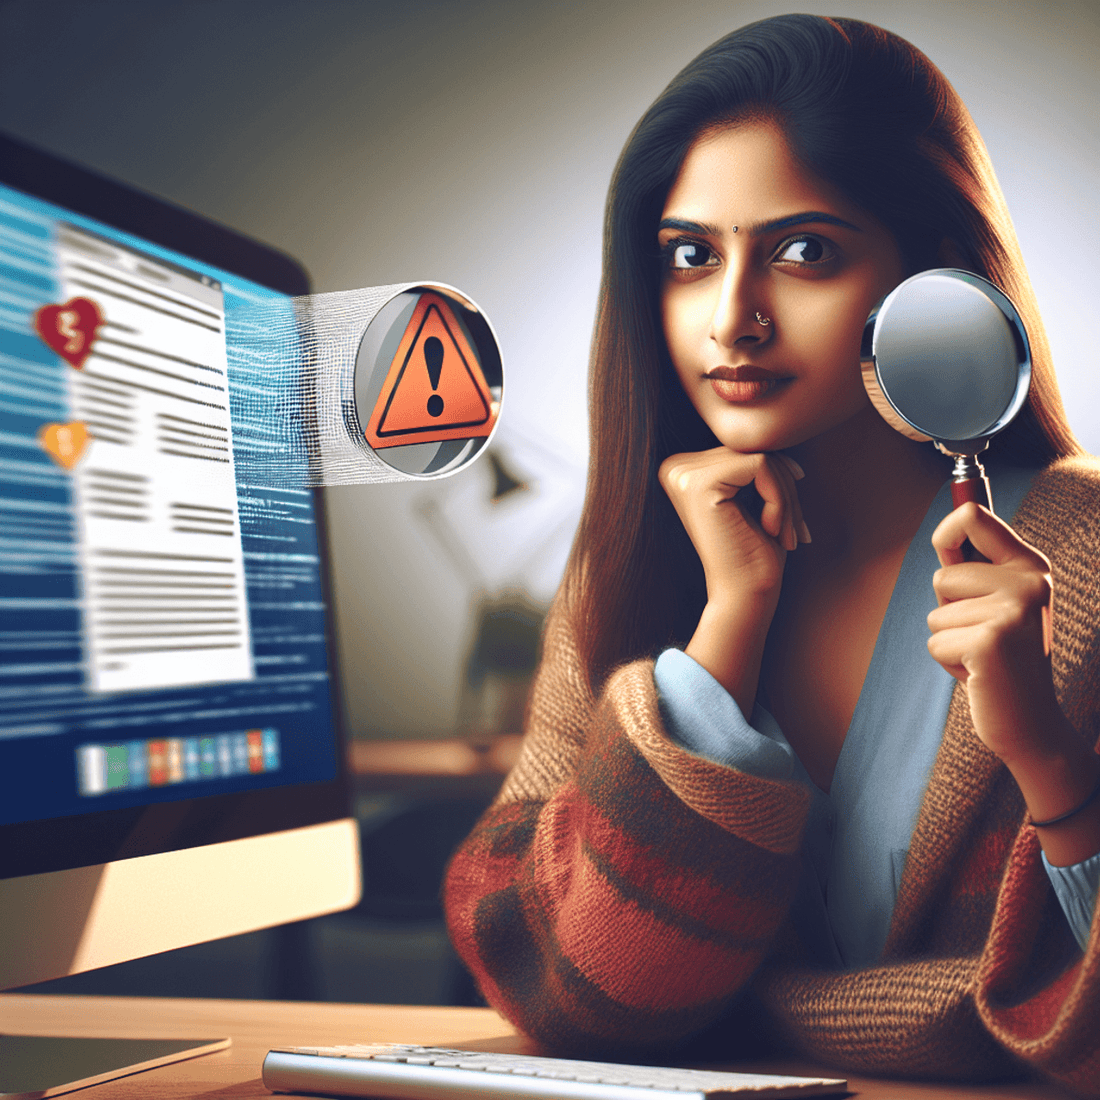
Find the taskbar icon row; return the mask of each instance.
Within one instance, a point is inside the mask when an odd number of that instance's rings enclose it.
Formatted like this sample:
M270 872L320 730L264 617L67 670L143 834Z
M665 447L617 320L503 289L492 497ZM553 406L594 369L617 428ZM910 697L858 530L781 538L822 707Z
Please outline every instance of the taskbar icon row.
M109 744L84 744L76 750L77 780L80 794L86 797L125 791L273 772L280 767L279 731L270 727L237 732L174 738L161 738Z

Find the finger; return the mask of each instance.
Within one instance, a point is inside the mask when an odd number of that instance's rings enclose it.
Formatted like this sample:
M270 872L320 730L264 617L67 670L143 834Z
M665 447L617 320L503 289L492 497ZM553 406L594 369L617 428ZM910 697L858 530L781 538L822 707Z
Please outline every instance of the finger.
M752 483L756 475L758 464L765 460L763 455L741 455L722 445L702 452L687 452L670 455L661 464L658 471L658 480L670 495L703 487L718 488L742 488Z
M658 471L658 480L670 497L675 496L677 491L686 491L688 487L688 479L699 466L701 455L694 453L678 453L668 456L661 464Z
M796 462L778 454L748 455L720 446L703 452L675 454L665 459L658 470L658 479L683 519L682 503L691 497L710 496L716 503L732 503L746 520L789 550L797 546L800 528L804 527L794 480L803 472ZM745 490L750 487L752 491L747 498Z
M960 562L943 566L932 575L932 584L940 606L953 601L968 600L987 595L997 590L1003 579L1003 569L988 563L968 562Z
M765 456L758 467L753 481L765 504L760 519L760 525L766 533L783 544L784 527L790 510L789 497L782 477Z
M798 546L801 517L801 508L795 483L796 471L801 472L797 464L782 455L766 455L757 475L756 484L766 502L764 511L761 516L762 526L789 552ZM771 497L760 489L763 480L775 485L775 496ZM768 503L773 506L769 512Z
M671 491L678 467L678 463L679 455L671 455L661 462L658 471L658 481L667 494L671 495Z
M775 457L783 462L791 475L791 479L787 481L788 496L790 509L789 513L791 532L793 541L792 548L796 548L799 543L807 543L811 541L810 533L804 518L798 484L805 476L805 472L795 459L780 452L776 452Z
M804 518L796 483L793 487L791 496L792 504L792 524L799 543L808 543L812 542L809 530ZM802 480L805 476L805 472L799 463L790 456L777 451L775 456L784 461L790 469L796 482Z
M951 602L944 602L928 614L927 623L929 630L934 633L952 629L974 626L990 620L995 613L995 596L962 599Z
M1039 607L1048 605L1052 599L1053 587L1050 574L1040 566L1023 559L1018 559L1007 565L968 563L942 568L933 575L933 587L941 603L974 599L995 594L1004 600L1010 600L1023 607Z
M1049 571L1049 561L1039 552L1025 542L1003 521L983 507L970 501L953 510L937 527L932 536L932 543L943 566L963 562L961 547L968 540L990 563L1003 564L1016 560L1026 560Z
M791 490L792 506L792 523L798 543L811 543L811 537L810 532L805 520L799 492L798 485L793 483Z
M941 565L945 567L962 563L965 559L962 547L969 537L968 524L973 521L973 513L978 512L978 506L972 503L967 503L955 509L942 520L933 533L931 541Z
M966 652L965 639L961 636L966 631L943 631L930 636L927 643L929 653L949 674L964 683L969 678L969 673L963 661L963 656Z
M768 464L774 473L783 498L782 525L778 538L785 550L791 551L797 547L797 534L794 526L793 513L797 496L794 484L794 475L789 465L770 456Z
M663 461L658 472L658 478L689 532L700 519L699 507L705 503L711 508L717 505L731 505L746 522L766 536L774 537L776 531L774 518L764 522L763 513L771 496L774 511L778 485L764 477L757 485L756 480L766 466L767 460L765 455L744 455L720 446L701 452L689 452L672 455Z
M786 463L794 476L795 480L802 480L805 476L805 472L799 463L790 456L782 452L774 452L776 457Z
M984 621L949 627L930 634L927 644L930 653L936 661L955 675L963 669L963 678L971 674L975 668L988 663L988 655L996 649L997 631L994 625Z

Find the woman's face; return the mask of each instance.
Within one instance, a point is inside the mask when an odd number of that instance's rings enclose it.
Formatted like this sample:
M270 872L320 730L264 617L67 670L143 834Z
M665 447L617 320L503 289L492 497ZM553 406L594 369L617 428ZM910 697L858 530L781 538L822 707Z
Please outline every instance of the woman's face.
M658 233L663 269L661 297L662 323L671 358L688 398L721 443L739 452L752 453L792 447L841 425L870 405L860 378L859 353L862 330L872 306L905 277L899 250L887 229L832 188L809 174L793 159L782 133L767 122L731 126L700 137L691 147L668 196Z

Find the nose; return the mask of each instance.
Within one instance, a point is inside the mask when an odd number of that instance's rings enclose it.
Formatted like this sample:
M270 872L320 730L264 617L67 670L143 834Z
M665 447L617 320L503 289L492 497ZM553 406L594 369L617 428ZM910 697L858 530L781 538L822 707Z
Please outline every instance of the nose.
M710 338L726 349L760 344L771 338L774 328L771 324L763 324L759 318L770 320L771 314L763 295L763 287L741 266L731 261L717 290L718 296L712 316Z

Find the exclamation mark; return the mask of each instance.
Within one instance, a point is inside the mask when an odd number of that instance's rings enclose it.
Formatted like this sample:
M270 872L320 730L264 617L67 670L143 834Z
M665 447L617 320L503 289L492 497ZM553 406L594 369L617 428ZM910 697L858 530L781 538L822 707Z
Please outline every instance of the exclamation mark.
M444 344L435 336L427 338L424 344L424 353L430 382L433 390L437 390L444 358ZM427 412L433 417L439 417L444 410L444 400L438 393L432 393L427 402Z

